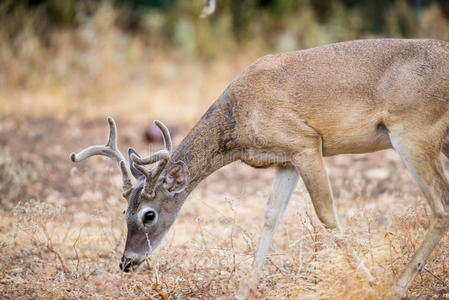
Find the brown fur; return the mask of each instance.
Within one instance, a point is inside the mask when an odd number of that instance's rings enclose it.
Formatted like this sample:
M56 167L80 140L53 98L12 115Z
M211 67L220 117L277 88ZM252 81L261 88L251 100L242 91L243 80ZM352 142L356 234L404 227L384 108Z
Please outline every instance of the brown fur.
M242 146L249 148L256 148L251 136L263 136L268 143L263 149L272 150L287 150L295 151L305 145L310 138L319 137L323 138L323 156L345 153L358 153L371 152L392 147L385 130L378 131L379 126L387 128L401 125L404 119L415 120L423 119L432 124L436 119L448 117L449 102L442 99L449 99L449 43L431 40L362 40L329 45L311 49L265 56L257 61L231 83L230 93L235 102L235 115L238 133Z

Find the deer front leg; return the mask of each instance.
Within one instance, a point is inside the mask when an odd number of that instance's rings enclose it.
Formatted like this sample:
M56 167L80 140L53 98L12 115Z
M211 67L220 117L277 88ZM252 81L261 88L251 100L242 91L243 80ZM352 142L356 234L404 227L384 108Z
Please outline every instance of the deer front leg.
M334 231L334 240L337 245L350 251L353 259L357 262L358 266L364 273L370 282L374 282L374 279L357 254L344 238L344 232L338 221L338 216L334 204L332 191L327 173L323 161L322 157L321 140L315 148L309 148L301 151L294 155L293 162L299 172L308 191L318 217L325 227Z
M312 149L306 149L296 153L294 156L293 163L298 170L305 185L308 191L317 215L321 222L329 229L333 229L339 227L336 211L335 210L333 196L327 173L323 161L321 151L321 142L320 145Z
M244 282L242 282L239 288L239 294L235 299L245 299L254 298L254 295L251 295L251 291L255 289L258 281L260 271L264 263L264 260L268 252L270 244L293 192L296 186L298 179L298 173L295 167L287 167L285 168L276 168L275 175L265 214L263 230L258 248L255 255L252 274L250 274Z

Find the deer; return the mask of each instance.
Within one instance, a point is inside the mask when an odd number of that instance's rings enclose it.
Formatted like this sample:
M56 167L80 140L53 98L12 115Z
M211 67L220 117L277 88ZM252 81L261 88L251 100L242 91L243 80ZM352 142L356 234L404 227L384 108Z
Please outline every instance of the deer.
M268 199L259 246L255 252L254 269L261 270L272 240L300 176L308 192L317 216L326 229L337 232L342 230L338 220L332 189L322 157L343 154L367 153L392 148L399 154L428 203L432 213L429 227L420 246L397 279L394 291L398 298L404 298L414 278L422 269L427 259L449 228L449 184L442 167L440 153L449 158L449 42L429 39L369 39L336 43L309 49L263 56L232 80L227 87L174 150L169 131L161 121L154 121L163 134L164 149L143 158L133 148L128 148L128 164L117 147L116 123L109 117L109 142L104 146L91 146L70 157L74 163L95 155L108 156L117 162L123 178L123 197L127 199L126 220L128 232L120 268L126 272L136 268L154 251L176 219L187 197L203 179L225 165L238 160L255 168L276 168L271 192ZM136 179L137 185L133 187L132 178Z

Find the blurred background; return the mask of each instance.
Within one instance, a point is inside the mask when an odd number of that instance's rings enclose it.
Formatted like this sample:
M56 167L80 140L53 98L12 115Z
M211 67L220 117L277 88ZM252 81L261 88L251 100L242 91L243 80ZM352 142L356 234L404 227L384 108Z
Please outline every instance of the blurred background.
M79 164L70 162L68 154L90 145L106 143L107 130L106 115L114 116L118 127L119 146L123 153L129 145L145 156L162 147L156 131L149 126L155 118L169 125L176 146L232 79L259 57L270 53L308 48L339 41L381 37L402 38L433 38L449 41L449 1L407 0L217 0L216 12L202 19L203 0L0 0L0 298L11 299L199 299L232 299L251 264L261 231L265 206L273 176L273 169L257 170L240 163L229 164L202 182L189 197L167 237L141 271L125 275L118 267L126 236L126 227L122 212L127 206L120 193L121 177L116 165L107 158L91 158ZM429 224L430 210L398 155L392 149L363 155L342 155L325 159L336 199L336 206L353 246L375 278L375 284L368 283L348 256L349 251L336 246L329 232L320 225L303 184L299 183L276 235L256 294L259 299L394 299L394 281L418 246ZM445 236L412 286L409 295L410 299L449 299L449 235ZM444 169L449 172L449 161L444 159Z
M64 118L75 114L87 118L124 113L122 103L126 103L126 115L143 120L158 118L171 121L191 123L201 115L233 78L257 58L268 53L301 49L347 40L378 37L407 38L423 37L449 40L449 2L426 0L372 0L355 1L351 0L218 0L215 13L205 19L199 18L203 5L202 0L118 0L112 1L76 0L0 0L0 111L2 115L16 113Z

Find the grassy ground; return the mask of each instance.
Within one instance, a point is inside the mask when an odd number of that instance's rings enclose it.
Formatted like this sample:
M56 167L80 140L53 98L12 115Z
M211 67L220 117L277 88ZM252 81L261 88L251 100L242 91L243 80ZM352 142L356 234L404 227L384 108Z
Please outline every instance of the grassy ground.
M47 118L9 116L0 119L0 188L2 197L0 214L0 294L5 298L152 298L156 299L217 298L228 299L235 293L239 282L250 264L259 238L265 204L274 170L254 170L240 163L232 164L217 172L203 182L188 199L171 231L144 268L133 274L119 272L118 263L122 252L126 229L122 213L126 202L119 196L120 176L113 163L106 159L96 158L75 166L68 159L69 153L91 143L102 143L107 131L105 119L85 120L76 116L64 121ZM372 154L351 156L344 155L326 159L335 193L338 210L355 248L375 277L375 284L371 286L349 259L347 250L336 247L317 219L301 182L297 188L274 241L257 293L263 299L330 299L380 299L391 298L394 280L419 244L428 225L429 209L396 153L390 150ZM449 296L449 235L445 236L433 254L422 273L417 277L410 291L410 298L440 298ZM144 154L148 146L141 136L145 123L119 116L118 121L121 148L132 144ZM177 133L174 138L177 144L189 126L176 127ZM445 160L445 170L449 165Z

